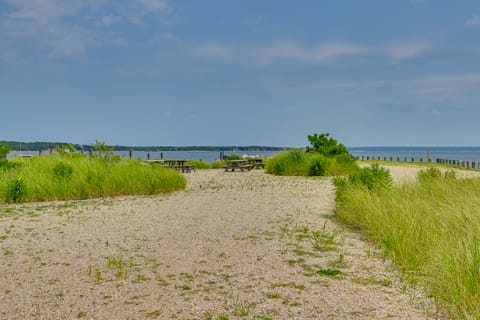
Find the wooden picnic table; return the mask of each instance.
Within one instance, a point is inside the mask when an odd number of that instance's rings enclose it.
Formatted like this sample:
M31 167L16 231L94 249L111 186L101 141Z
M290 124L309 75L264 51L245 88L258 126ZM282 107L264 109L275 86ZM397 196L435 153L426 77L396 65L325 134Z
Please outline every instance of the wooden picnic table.
M188 165L186 164L188 160L185 160L174 159L170 160L163 160L163 165L168 168L171 168L183 173L188 172L195 171L195 169L194 165Z
M227 160L227 164L228 165L224 166L225 170L225 172L230 171L232 172L236 170L237 169L243 172L245 170L249 171L255 166L252 164L248 164L248 161L246 160Z
M252 164L256 169L265 168L265 164L266 165L263 161L263 158L246 158L249 164Z

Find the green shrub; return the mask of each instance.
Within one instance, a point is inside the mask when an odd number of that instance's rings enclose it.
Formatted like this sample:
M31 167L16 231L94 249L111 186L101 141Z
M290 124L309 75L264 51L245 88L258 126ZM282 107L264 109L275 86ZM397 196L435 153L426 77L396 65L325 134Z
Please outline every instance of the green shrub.
M62 179L66 180L70 179L73 173L73 167L69 164L67 164L63 162L59 162L54 166L53 171L54 177L58 179Z
M0 170L9 170L14 169L18 167L18 163L17 163L13 161L9 161L4 159L0 159Z
M359 168L356 162L355 158L348 154L343 154L329 159L330 162L328 170L328 175L348 175L353 174L359 170Z
M309 165L309 176L325 176L327 173L329 165L329 162L327 158L320 154L315 154L309 157L309 159L310 164Z
M307 147L307 152L314 152L319 153L325 156L330 157L346 154L349 155L347 148L343 144L339 143L335 139L331 138L329 133L323 133L319 135L315 133L315 134L307 136L308 140L312 146Z
M348 181L353 184L365 186L369 190L374 190L385 189L391 187L393 182L390 174L389 170L378 166L377 164L374 164L370 167L365 167L360 169L355 173L349 176Z
M224 159L227 160L242 160L242 157L240 155L234 154L232 154L228 156Z
M440 170L437 168L433 167L429 167L428 169L420 171L417 175L417 178L419 182L426 182L437 179L441 179L442 178L442 174Z
M290 176L308 176L310 169L310 164L305 154L300 150L296 149L292 149L281 153L272 158L267 161L266 172L277 175Z
M185 164L189 165L193 165L195 169L209 169L210 167L210 165L202 160L190 160Z
M7 156L12 150L10 146L5 144L0 144L0 160L2 160L6 159Z
M21 177L16 177L8 183L7 190L7 197L6 202L16 202L14 203L20 202L24 199L27 191L27 189L26 185L24 181Z

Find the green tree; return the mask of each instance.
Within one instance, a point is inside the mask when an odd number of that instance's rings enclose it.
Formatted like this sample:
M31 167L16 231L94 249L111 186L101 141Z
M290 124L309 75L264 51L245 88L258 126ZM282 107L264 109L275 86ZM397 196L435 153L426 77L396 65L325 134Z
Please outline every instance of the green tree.
M100 159L102 159L106 161L116 161L120 160L120 157L114 154L114 148L107 146L106 142L96 140L96 142L91 146L94 151L95 149L94 157Z
M311 145L307 147L307 152L317 152L327 157L334 157L340 155L346 154L348 155L349 153L347 149L343 144L339 143L335 139L331 138L329 133L324 133L320 134L308 135L308 139Z
M0 160L2 159L6 159L7 155L13 150L8 145L4 144L0 144Z

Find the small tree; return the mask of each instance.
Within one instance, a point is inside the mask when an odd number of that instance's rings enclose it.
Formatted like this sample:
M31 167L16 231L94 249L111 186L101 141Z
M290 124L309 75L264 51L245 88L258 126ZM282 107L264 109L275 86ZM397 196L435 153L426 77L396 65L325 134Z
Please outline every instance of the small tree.
M114 155L114 148L107 146L106 142L96 140L96 141L93 145L92 143L92 147L96 152L94 155L95 158L102 159L106 161L116 161L120 159L119 156Z
M335 139L331 138L329 133L323 133L319 135L315 133L312 135L308 135L308 139L311 145L307 147L307 152L317 152L323 155L328 157L332 157L344 154L349 154L348 150L343 144L339 144Z
M2 160L6 159L7 156L12 150L10 146L5 144L0 144L0 160Z

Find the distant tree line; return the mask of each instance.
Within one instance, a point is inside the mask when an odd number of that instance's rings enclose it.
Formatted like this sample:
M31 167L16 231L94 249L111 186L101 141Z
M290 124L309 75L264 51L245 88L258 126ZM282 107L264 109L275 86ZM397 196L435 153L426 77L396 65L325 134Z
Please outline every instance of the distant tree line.
M290 148L262 146L125 146L115 145L113 146L107 146L116 151L126 151L130 150L135 151L231 151L233 150L241 152L250 151L277 151L289 149ZM52 149L65 147L71 145L79 151L85 151L87 152L95 148L91 145L72 144L63 142L28 142L6 141L0 141L0 143L9 146L12 150L19 151L19 150L26 151L35 151Z

